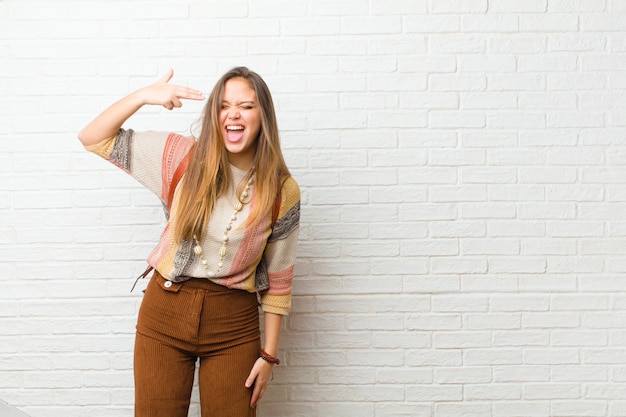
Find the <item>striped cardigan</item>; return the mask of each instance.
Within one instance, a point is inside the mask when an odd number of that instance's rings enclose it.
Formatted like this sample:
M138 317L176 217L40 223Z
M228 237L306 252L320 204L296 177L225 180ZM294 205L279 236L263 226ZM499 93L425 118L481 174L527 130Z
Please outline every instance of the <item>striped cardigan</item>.
M300 190L295 180L289 176L282 186L280 208L276 222L272 228L270 215L252 227L236 229L246 219L252 203L244 206L234 227L229 233L228 251L220 274L211 280L216 283L231 288L255 292L255 281L267 281L269 289L261 294L261 304L264 311L284 315L288 314L290 308L300 213ZM86 149L106 159L126 171L159 197L165 209L173 175L180 162L193 146L194 138L170 133L149 131L142 132L120 129L117 135L95 145L86 146ZM175 191L171 211L158 244L149 256L147 262L165 278L175 282L183 281L192 277L207 278L198 258L193 251L194 243L190 240L176 242L172 233L179 194ZM219 198L209 220L205 239L201 242L207 261L216 262L222 242L224 228L230 219L236 184L245 177L246 173L231 165L234 181L231 185L232 194Z

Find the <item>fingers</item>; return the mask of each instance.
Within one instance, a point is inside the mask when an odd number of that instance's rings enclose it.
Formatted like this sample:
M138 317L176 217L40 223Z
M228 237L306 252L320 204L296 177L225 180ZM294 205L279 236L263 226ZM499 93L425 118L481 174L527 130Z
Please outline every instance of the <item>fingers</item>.
M204 100L205 98L204 93L198 90L186 87L178 86L174 93L175 93L176 97L180 99L199 100Z
M252 387L256 378L256 374L253 369L248 377L245 382L245 387L248 388Z
M255 407L263 396L266 389L269 378L269 374L271 374L272 367L261 359L258 359L245 382L246 389L253 387L253 391L250 404L251 407Z
M168 84L174 75L174 69L169 69L167 73L151 86L143 89L146 104L159 104L169 110L184 106L181 100L195 100L200 101L205 99L204 94L202 91L180 85L172 84Z
M179 108L183 106L182 99L201 101L205 99L204 95L201 91L185 87L170 85L168 85L166 91L163 92L164 96L161 100L161 104L168 110L172 110L175 108Z
M251 388L254 384L253 393L251 398L250 407L254 408L260 399L259 397L259 393L260 387L259 389L259 384L254 385L256 379L257 379L258 373L256 372L254 367L245 382L245 387L247 388Z
M265 389L265 385L262 387L257 386L259 385L255 385L253 392L252 399L251 397L250 407L254 408L256 406L263 396Z

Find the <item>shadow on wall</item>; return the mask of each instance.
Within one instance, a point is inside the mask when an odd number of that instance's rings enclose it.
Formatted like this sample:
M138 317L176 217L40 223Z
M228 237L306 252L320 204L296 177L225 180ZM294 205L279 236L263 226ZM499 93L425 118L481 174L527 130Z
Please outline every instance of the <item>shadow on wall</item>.
M5 417L29 417L28 415L21 411L13 407L12 407L2 400L0 400L0 416Z

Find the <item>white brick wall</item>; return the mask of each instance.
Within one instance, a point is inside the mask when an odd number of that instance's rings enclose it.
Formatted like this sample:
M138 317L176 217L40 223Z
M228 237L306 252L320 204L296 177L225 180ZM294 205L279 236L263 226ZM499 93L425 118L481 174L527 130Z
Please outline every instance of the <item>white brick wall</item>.
M624 0L378 0L238 1L0 0L0 268L0 398L36 417L118 417L132 415L132 344L141 291L127 293L164 225L158 201L126 175L82 150L75 133L109 102L175 68L175 81L208 91L221 73L242 63L263 74L275 96L286 158L302 188L302 226L293 311L285 325L280 365L258 415L270 417L626 417L626 9ZM187 132L202 108L200 103L188 103L180 110L143 109L128 126ZM191 416L199 416L196 393Z

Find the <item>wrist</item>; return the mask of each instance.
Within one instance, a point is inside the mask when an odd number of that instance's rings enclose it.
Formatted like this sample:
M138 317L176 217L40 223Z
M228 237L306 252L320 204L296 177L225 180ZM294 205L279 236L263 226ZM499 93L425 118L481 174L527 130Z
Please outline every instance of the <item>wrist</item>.
M280 364L280 360L262 349L260 349L259 353L259 357L262 359L266 362L272 365L278 365Z
M145 105L146 105L150 104L148 99L144 91L147 87L143 87L131 93L128 97L129 100L135 107L140 108Z

